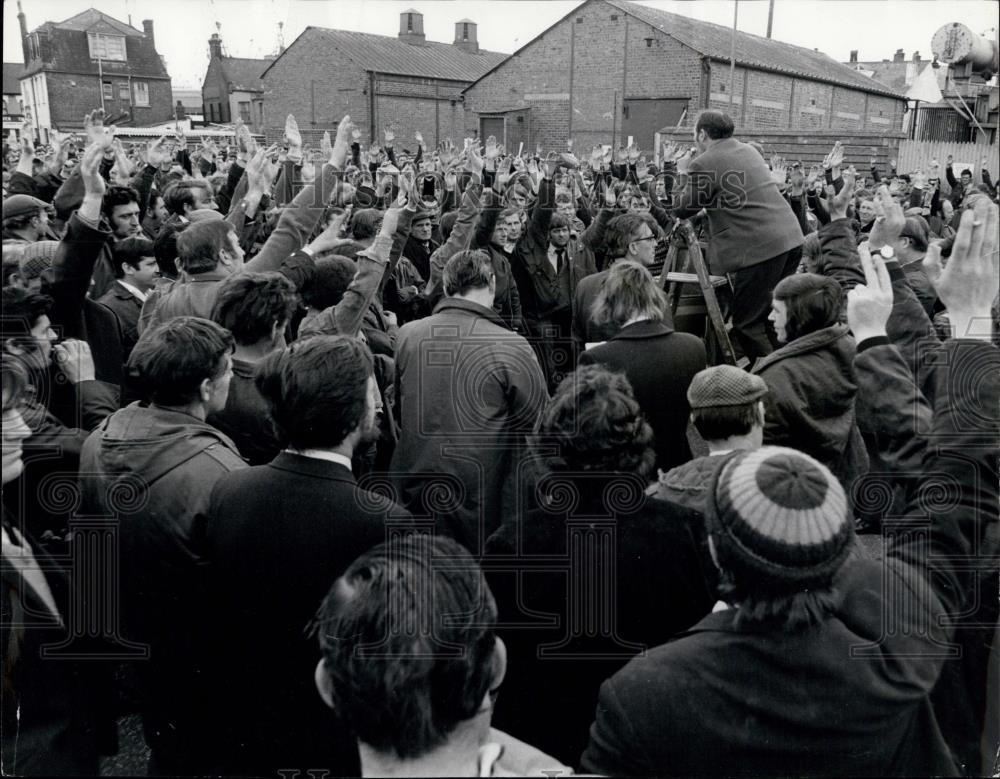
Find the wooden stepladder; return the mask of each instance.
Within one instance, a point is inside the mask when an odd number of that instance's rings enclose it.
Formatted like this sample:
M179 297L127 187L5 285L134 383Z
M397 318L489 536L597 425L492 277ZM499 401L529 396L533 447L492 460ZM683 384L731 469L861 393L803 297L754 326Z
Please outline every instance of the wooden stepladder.
M688 220L679 220L670 233L671 241L660 278L661 287L667 291L672 315L676 315L683 285L697 283L705 303L709 326L706 330L706 338L713 337L724 362L733 365L737 363L715 290L730 283L725 276L711 276L708 272L694 228ZM687 260L683 269L678 267L681 247L686 249ZM689 267L693 269L694 273L688 272Z

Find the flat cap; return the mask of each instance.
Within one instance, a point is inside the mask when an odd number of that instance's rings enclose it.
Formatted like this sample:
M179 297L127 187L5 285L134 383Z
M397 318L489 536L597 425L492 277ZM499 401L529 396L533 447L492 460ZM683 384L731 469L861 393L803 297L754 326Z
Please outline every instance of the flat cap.
M2 215L4 219L22 216L35 213L39 211L51 208L50 204L37 198L24 194L15 194L3 201L2 208Z
M691 409L746 405L757 401L769 391L763 379L731 365L719 365L702 370L694 376L687 392L687 396Z
M19 262L19 272L24 279L29 280L40 277L44 271L52 266L60 241L37 241L26 245L22 256Z

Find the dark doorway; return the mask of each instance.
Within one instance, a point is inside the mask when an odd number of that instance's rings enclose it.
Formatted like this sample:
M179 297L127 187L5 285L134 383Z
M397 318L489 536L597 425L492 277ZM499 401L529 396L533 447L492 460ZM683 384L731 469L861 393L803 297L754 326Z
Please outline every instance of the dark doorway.
M651 158L653 153L654 135L663 127L677 124L688 105L689 101L683 98L677 99L626 99L624 103L624 118L620 144L625 145L629 136L633 136L635 143Z
M505 144L504 135L505 123L503 117L480 117L480 138L484 144L486 139L490 136L494 136L498 144Z

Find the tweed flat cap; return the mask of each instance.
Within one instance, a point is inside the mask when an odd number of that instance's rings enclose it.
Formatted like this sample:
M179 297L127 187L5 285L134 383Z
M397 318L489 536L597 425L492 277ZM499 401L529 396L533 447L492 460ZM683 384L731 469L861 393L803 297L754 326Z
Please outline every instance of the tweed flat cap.
M745 405L757 401L767 393L768 389L764 379L731 365L719 365L702 370L693 377L686 396L692 409Z

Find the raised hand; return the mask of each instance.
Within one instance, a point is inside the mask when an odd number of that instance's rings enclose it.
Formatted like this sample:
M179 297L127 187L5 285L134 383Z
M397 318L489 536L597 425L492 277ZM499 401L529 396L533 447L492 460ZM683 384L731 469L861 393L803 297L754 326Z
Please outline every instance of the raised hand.
M790 195L796 197L801 197L805 190L805 178L801 167L797 165L791 169L789 184Z
M421 132L417 130L414 134L414 139L417 143L420 148L424 148L425 146L424 140Z
M591 150L589 162L591 169L596 171L599 170L603 160L603 151L599 145L594 145Z
M438 148L439 160L444 168L450 168L456 158L456 150L454 144L449 137L440 142Z
M604 151L603 156L603 161L604 165L608 165L611 163L613 156L613 151L610 147Z
M91 144L85 150L80 163L79 168L85 191L85 195L92 195L98 198L102 198L106 191L106 183L100 172L100 166L103 156L103 148L97 144Z
M320 145L320 152L323 159L329 161L332 155L333 150L333 146L329 130L325 130L321 138Z
M879 186L874 199L874 206L876 213L876 217L869 235L869 243L872 251L880 249L885 245L897 240L905 224L905 215L902 207L885 186Z
M619 146L614 153L614 158L616 163L621 164L625 164L627 157L627 153L625 147Z
M486 160L494 160L498 157L500 153L495 136L490 135L487 139L484 149L484 156Z
M891 279L883 258L879 255L872 256L868 243L859 244L858 251L866 282L858 285L847 293L847 310L848 324L857 343L871 338L886 335L886 325L893 308L893 292Z
M1000 289L1000 255L998 251L998 207L983 194L974 193L963 213L947 265L942 268L940 246L934 243L929 247L923 262L923 267L939 297L947 309L955 337L991 339L991 307ZM981 321L977 327L972 326L975 320Z
M480 177L485 165L484 159L479 154L478 145L474 143L469 145L466 151L466 169Z
M569 152L563 152L559 157L561 164L568 169L575 170L579 168L580 163L576 156Z
M640 157L640 151L638 146L634 142L628 146L626 150L627 159L630 164L635 165Z
M329 164L337 170L343 170L350 150L350 146L353 135L357 128L352 123L349 115L345 115L340 122L338 126L335 140L330 152L328 159Z
M149 142L146 147L145 158L148 165L158 168L172 161L172 155L167 145L167 137L164 133L159 139Z
M384 144L386 148L390 148L393 146L395 138L395 134L391 126L387 124L383 128Z
M104 113L103 109L97 109L84 116L84 128L89 144L96 144L103 150L110 150L114 137L114 127L105 127L104 122Z
M295 161L300 161L302 157L302 137L296 119L292 114L287 114L284 130L284 137L288 144L288 150L289 158Z
M688 172L690 164L694 157L694 149L688 149L676 159L677 173L680 175L686 175Z
M270 159L277 148L277 144L265 149L259 149L249 161L246 167L246 173L248 181L248 191L266 195L269 191L278 171L278 164Z
M837 168L842 164L844 155L844 150L840 141L836 141L832 150L829 156L829 168Z
M784 159L777 155L771 157L771 178L779 187L783 187L787 179L787 165Z
M834 187L830 186L827 189L828 209L830 213L831 220L842 219L846 218L848 208L852 200L856 181L855 177L849 170L843 174L843 185L839 193L834 193Z

